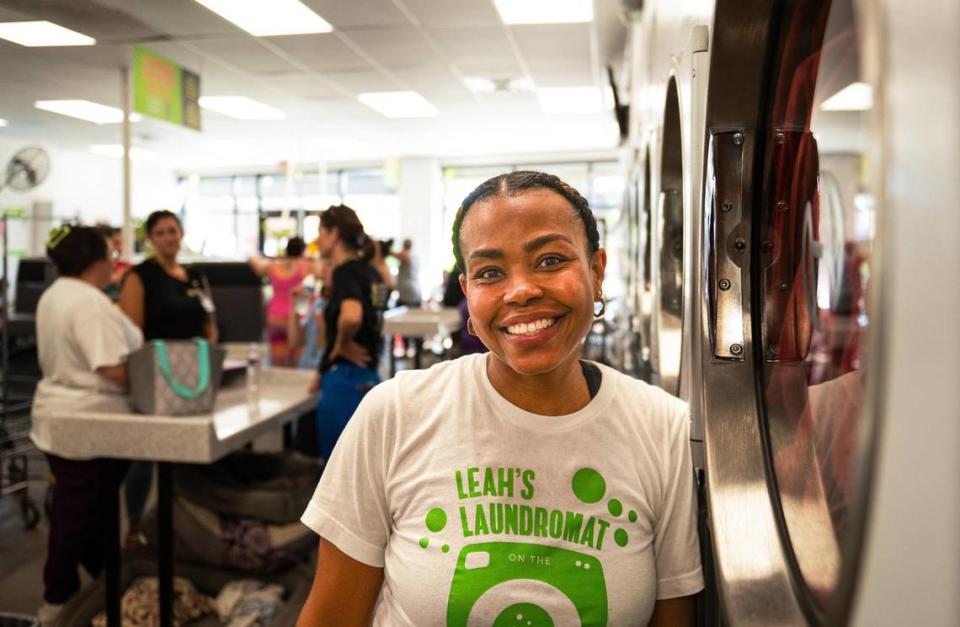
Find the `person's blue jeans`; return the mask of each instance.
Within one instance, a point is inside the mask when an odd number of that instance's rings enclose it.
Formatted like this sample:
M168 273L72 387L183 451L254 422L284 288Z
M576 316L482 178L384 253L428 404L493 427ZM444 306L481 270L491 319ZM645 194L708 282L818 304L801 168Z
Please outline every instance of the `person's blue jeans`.
M335 365L321 377L320 394L316 410L316 417L318 448L319 455L324 459L328 459L340 435L366 393L381 381L375 369L340 363Z

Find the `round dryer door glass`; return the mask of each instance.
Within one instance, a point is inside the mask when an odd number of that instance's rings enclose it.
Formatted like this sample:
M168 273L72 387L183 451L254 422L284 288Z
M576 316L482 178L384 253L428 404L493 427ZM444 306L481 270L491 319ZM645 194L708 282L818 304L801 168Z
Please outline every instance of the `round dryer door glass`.
M762 270L755 280L762 299L761 332L764 361L762 392L773 468L786 539L813 613L828 608L838 588L846 542L859 542L851 521L851 508L858 500L856 474L860 467L861 435L870 417L864 411L866 373L869 366L868 340L872 327L869 292L874 289L875 205L871 189L867 123L873 105L872 88L863 77L858 15L851 0L786 2L765 147L767 158L762 225L755 246Z

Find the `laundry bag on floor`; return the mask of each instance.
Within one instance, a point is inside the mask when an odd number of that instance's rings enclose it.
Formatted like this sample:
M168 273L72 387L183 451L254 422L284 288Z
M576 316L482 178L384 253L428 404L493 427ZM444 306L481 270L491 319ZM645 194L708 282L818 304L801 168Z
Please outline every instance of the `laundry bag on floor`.
M220 379L224 354L223 349L211 345L204 339L196 338L188 341L153 340L131 354L128 360L131 405L136 411L146 414L181 415L210 413L213 408Z

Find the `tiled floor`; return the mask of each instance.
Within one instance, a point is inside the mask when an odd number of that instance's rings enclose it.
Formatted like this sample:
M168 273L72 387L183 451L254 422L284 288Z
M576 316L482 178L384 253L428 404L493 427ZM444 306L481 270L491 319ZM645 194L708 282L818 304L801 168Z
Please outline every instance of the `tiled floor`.
M0 611L34 614L42 600L42 571L46 555L47 521L45 516L33 530L25 530L20 508L19 495L0 496ZM31 458L30 475L39 479L30 482L28 493L41 510L46 487L46 465L41 458Z

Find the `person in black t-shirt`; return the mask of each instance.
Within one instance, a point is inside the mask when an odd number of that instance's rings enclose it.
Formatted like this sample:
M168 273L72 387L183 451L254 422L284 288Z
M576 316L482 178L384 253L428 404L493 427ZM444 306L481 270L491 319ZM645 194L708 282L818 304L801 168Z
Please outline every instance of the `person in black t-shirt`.
M345 426L367 391L380 381L377 368L382 347L382 279L368 261L373 257L375 243L367 235L355 211L343 204L329 208L320 215L320 227L317 243L321 253L330 258L334 267L331 294L324 311L327 349L320 364L317 379L320 393L316 414L317 439L320 456L327 458Z
M215 344L218 338L213 305L206 279L203 275L180 264L177 259L183 234L182 224L176 214L164 209L150 213L146 222L146 232L155 252L154 256L133 267L126 275L121 287L118 303L121 310L142 330L146 341L157 339L187 339L202 337ZM152 464L148 462L133 462L125 483L126 507L130 525L124 544L131 549L145 541L141 531L140 520L152 482Z

